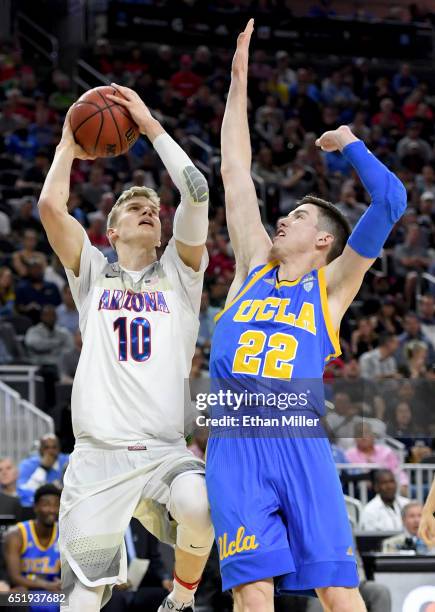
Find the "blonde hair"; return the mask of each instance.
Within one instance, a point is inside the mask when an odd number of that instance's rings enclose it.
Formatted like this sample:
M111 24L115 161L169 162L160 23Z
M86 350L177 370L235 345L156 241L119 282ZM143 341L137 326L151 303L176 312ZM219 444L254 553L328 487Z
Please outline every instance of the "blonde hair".
M107 228L112 228L116 225L120 209L124 203L138 197L144 197L148 199L160 210L160 198L153 188L134 186L122 193L113 206L107 218Z

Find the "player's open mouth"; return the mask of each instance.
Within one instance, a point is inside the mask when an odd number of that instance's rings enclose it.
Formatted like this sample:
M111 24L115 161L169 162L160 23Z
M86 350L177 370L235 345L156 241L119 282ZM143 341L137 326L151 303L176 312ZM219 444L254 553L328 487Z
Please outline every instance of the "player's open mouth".
M153 222L149 220L144 220L139 223L139 227L141 225L150 225L152 227L154 226Z
M286 235L284 230L280 230L276 233L275 238L275 239L279 237L285 237L285 235Z

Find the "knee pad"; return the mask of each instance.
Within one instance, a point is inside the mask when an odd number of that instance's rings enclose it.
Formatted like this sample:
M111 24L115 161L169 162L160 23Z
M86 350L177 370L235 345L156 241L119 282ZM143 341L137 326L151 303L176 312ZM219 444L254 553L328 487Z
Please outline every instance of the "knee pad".
M201 474L188 473L178 477L172 484L168 509L177 522L177 546L184 551L194 555L201 556L208 554L213 543L214 532L210 516L205 480Z

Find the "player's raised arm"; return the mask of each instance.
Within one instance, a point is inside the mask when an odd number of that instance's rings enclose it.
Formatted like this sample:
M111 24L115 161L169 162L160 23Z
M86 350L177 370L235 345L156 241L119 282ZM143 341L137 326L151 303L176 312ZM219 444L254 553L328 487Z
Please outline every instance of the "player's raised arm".
M57 147L53 161L44 183L38 203L39 214L50 244L65 268L72 269L77 277L79 273L80 259L84 236L83 228L76 219L68 214L67 203L69 198L70 176L72 164L75 158L86 159L91 159L74 140L69 121L68 113L64 123L61 141Z
M221 171L225 192L226 215L229 233L236 260L236 275L245 277L252 268L267 261L271 243L262 223L254 184L251 175L251 166L252 156L247 111L247 92L249 45L253 29L253 19L251 19L242 33L238 36L237 47L232 64L231 83L226 104L221 133Z
M122 93L123 98L107 95L107 97L126 107L139 127L140 132L149 138L164 164L181 195L181 202L177 208L174 220L174 236L178 253L183 262L195 271L199 270L206 242L208 230L208 204L209 198L207 181L180 146L169 136L161 125L151 114L149 110L136 92L129 88L111 84Z
M342 317L356 295L362 283L365 274L379 255L394 225L403 214L407 204L407 196L406 189L398 178L381 163L351 131L347 126L342 126L335 130L324 133L315 143L327 152L340 150L344 156L353 166L371 197L371 203L356 225L342 254L326 266L326 277L331 315L334 325L338 328Z

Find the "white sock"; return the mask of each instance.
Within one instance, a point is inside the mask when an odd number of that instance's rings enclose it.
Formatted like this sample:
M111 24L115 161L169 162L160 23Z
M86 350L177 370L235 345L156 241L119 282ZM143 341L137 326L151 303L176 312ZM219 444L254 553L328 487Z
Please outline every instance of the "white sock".
M185 605L193 603L195 593L198 587L199 581L192 584L196 584L192 589L188 588L179 582L176 577L174 577L173 584L173 589L168 598L178 604L183 604Z

